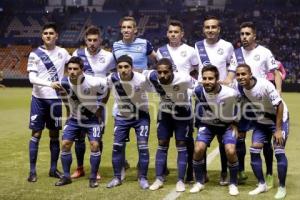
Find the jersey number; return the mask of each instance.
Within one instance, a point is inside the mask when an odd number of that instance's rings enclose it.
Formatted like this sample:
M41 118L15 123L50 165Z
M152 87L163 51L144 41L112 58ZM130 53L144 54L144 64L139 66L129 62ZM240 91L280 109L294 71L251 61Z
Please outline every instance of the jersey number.
M141 126L140 129L141 129L139 135L142 137L147 137L148 135L149 127L147 126Z

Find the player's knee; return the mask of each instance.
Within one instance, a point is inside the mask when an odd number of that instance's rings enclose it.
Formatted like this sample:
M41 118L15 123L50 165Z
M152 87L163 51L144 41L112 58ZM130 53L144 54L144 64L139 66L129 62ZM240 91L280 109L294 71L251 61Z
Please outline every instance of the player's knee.
M158 144L159 142L159 146L168 147L169 147L169 140L159 140Z
M264 148L263 147L263 144L261 143L252 143L251 148L260 149Z
M99 145L98 141L90 141L90 147L92 152L100 151L99 150Z
M59 136L59 131L57 130L49 130L49 137L52 138L58 138Z
M236 150L234 146L234 145L227 146L227 144L225 147L226 155L228 158L228 160L232 159L236 157Z
M62 143L62 151L70 151L72 146L72 143L74 142L67 140L63 140Z
M186 141L180 141L176 140L176 146L179 147L186 146Z
M41 138L42 131L32 131L32 136L36 138Z
M246 132L238 132L238 138L239 140L243 140L244 139L245 141L246 136Z
M124 143L114 143L113 146L113 153L122 153L124 145Z
M194 160L198 160L202 159L205 153L206 149L206 145L202 142L197 142L195 145L193 157Z

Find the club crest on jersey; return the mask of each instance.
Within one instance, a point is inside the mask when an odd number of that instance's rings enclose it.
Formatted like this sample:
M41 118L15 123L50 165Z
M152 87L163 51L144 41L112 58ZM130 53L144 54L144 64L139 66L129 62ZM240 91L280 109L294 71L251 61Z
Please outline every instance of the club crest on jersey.
M221 48L220 47L217 51L217 52L219 55L223 55L224 54L224 50Z
M182 51L181 53L180 51L180 54L182 57L186 57L187 56L187 52L186 51Z
M262 101L262 99L263 99L261 95L258 94L255 96L258 101Z
M142 46L137 46L136 49L138 52L142 52L143 49Z
M180 88L179 85L174 85L173 88L174 91L179 91Z
M255 61L259 61L260 60L260 56L259 55L255 55L254 58Z
M86 95L90 94L91 90L90 92L90 88L85 88L83 91L84 94Z
M139 86L135 86L134 88L135 92L139 92L141 89L141 87Z
M105 59L102 55L100 58L99 56L99 62L101 63L105 63Z
M58 58L61 59L64 57L62 55L59 51L58 56Z

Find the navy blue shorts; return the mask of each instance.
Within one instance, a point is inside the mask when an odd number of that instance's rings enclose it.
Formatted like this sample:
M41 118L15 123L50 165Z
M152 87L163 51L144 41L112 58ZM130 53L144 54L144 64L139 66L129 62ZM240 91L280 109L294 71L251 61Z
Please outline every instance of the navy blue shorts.
M224 127L220 127L209 125L201 125L198 130L196 141L201 141L208 145L209 146L214 137L217 136L219 143L223 143L224 145L229 144L236 144L237 138L237 134L231 127L231 126Z
M255 124L252 136L252 143L260 143L262 144L266 142L267 141L271 141L271 139L276 130L276 125L274 124L271 125L267 124L263 124L255 123ZM286 121L282 123L282 130L284 142L283 147L285 146L289 133L289 120L286 120ZM273 145L275 146L279 146L274 139L273 141Z
M135 129L136 137L137 137L137 141L148 141L150 130L150 118L149 114L144 114L146 115L140 115L139 119L134 118L130 119L123 119L120 117L116 117L115 119L114 132L114 143L120 143L127 142L129 141L129 137L130 129L133 128Z
M34 131L39 131L44 129L46 123L46 128L50 129L51 130L60 130L62 127L61 123L62 109L62 104L60 99L42 99L32 96L31 104L30 117L29 128Z
M62 140L65 140L74 141L74 140L82 135L82 133L86 133L88 137L89 141L100 141L102 137L102 128L99 124L98 120L96 117L91 120L82 120L80 121L76 119L72 118L68 119L64 127L63 131Z
M160 115L157 122L157 136L159 140L168 140L173 136L173 132L175 135L175 139L178 141L186 141L190 139L192 135L193 130L193 126L192 119L188 119L188 116L186 120L182 119L175 119L173 115L168 113L162 112L158 114Z

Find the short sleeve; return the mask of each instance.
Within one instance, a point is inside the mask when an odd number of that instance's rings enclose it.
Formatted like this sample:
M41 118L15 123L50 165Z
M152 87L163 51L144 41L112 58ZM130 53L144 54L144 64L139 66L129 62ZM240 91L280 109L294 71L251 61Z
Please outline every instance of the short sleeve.
M147 40L146 41L146 54L147 56L151 54L154 49L152 44Z
M271 82L265 81L266 89L267 94L269 99L273 106L275 106L275 107L279 105L282 100L282 99L277 91L275 87Z

